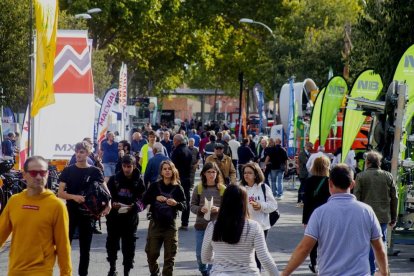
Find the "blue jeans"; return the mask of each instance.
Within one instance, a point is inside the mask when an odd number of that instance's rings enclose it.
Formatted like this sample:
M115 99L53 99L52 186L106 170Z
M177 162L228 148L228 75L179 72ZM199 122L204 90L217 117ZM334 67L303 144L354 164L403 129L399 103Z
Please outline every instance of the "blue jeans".
M279 197L283 196L283 184L284 170L271 170L270 174L270 178L271 186L273 194L275 197Z
M197 230L195 231L196 235L196 257L199 269L200 272L204 274L205 273L209 273L212 267L212 264L203 264L201 260L201 252L203 240L205 232L205 230Z
M109 162L111 163L103 163L104 171L104 175L105 177L109 177L115 175L116 163Z
M374 274L376 270L375 261L375 256L372 247L370 249L369 258L371 273L372 274ZM380 223L380 225L383 237L382 238L382 239L384 243L384 247L385 245L387 233L387 223Z

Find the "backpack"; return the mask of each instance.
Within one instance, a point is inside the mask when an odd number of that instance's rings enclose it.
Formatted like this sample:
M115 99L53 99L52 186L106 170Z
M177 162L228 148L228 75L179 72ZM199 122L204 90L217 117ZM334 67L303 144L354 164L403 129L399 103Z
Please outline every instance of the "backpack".
M270 213L269 214L269 218L270 226L272 227L277 221L280 217L280 214L278 209ZM264 185L267 185L262 183L261 187L264 195L265 202L267 202L266 193L266 189Z
M105 190L101 183L97 181L90 181L90 177L88 174L85 178L83 185L87 188L80 193L85 197L85 203L80 204L79 208L81 212L88 216L90 216L96 219L99 219L100 215L105 209L108 205L111 198L110 194Z
M171 206L170 206L165 202L159 202L158 200L154 200L156 201L151 205L153 205L153 209L152 216L158 223L165 225L171 224L175 219L176 215L176 213L175 209ZM176 186L172 189L170 193L163 193L160 187L160 183L156 183L157 186L160 193L160 195L162 195L166 197L171 198L173 193L177 187Z
M221 184L219 186L219 193L221 197L222 197L226 188L226 186ZM204 188L202 184L200 184L202 183L198 184L197 189L197 194L200 196L201 195Z

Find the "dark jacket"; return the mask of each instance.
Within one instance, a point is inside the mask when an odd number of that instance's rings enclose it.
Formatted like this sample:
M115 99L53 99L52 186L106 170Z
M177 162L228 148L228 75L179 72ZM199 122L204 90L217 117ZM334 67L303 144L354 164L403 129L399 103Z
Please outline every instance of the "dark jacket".
M286 151L281 145L277 145L275 146L266 148L266 152L265 150L266 156L270 157L269 158L269 162L272 164L270 166L271 170L285 170L286 161L288 160L287 152Z
M171 197L177 202L177 206L171 206L175 212L175 217L177 217L178 211L183 211L186 207L186 200L185 196L184 191L181 185L165 185L162 180L155 182L150 185L147 191L144 195L143 200L145 205L151 204L149 212L154 212L154 205L157 196L161 195L161 193L165 195L167 194L171 194ZM155 218L152 219L156 220ZM163 222L157 222L162 223ZM174 224L175 226L175 221Z
M166 143L165 139L161 140L160 142L165 148L168 154L168 157L171 157L171 153L173 148L173 142L174 141L170 140L167 142Z
M161 153L157 153L149 160L145 171L144 178L144 182L147 187L150 183L156 182L159 176L160 166L161 162L165 160L169 160L169 158L163 154Z
M223 152L223 153L231 158L232 158L232 153L231 149L229 145L226 141L223 140L219 142L222 143L224 147Z
M253 161L255 157L255 155L249 146L245 145L243 145L239 147L237 151L238 153L238 161L239 165L245 164L249 162L249 161Z
M172 162L173 162L177 169L179 173L180 179L183 186L184 182L188 181L189 183L190 179L190 174L192 166L192 153L188 147L184 144L179 144L173 151L171 157Z
M257 149L257 155L255 159L256 162L264 162L266 158L265 151L266 153L266 149L265 147L264 149L260 143ZM263 152L263 157L262 155Z
M302 223L307 224L313 211L320 206L326 203L330 196L329 188L328 177L318 176L311 176L305 180L304 189L304 196L303 203L304 201L303 214ZM323 179L322 185L316 195L315 192Z
M205 145L204 152L204 157L206 158L211 155L214 154L214 150L216 142L214 141L215 142L210 142Z
M132 215L136 215L145 190L145 187L141 178L140 170L136 169L133 171L132 178L127 178L124 174L122 170L115 175L110 177L107 185L112 197L112 202L116 202L128 205L134 204L130 211L128 212ZM109 216L114 216L118 215L118 211L114 209L111 209Z
M356 178L356 185L354 189L354 193L357 199L371 206L375 213L380 223L384 223L395 222L397 218L397 210L398 200L395 183L392 174L378 168L368 168L367 170L358 174Z
M299 178L302 179L307 178L309 174L306 165L310 155L309 151L308 153L303 149L302 149L298 156Z

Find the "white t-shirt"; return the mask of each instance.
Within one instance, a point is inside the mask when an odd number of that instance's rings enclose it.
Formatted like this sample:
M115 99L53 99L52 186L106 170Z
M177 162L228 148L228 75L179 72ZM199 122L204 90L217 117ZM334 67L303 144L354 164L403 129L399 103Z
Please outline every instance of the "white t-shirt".
M238 160L238 155L237 151L240 146L240 144L237 140L233 139L228 142L228 143L232 153L232 160Z

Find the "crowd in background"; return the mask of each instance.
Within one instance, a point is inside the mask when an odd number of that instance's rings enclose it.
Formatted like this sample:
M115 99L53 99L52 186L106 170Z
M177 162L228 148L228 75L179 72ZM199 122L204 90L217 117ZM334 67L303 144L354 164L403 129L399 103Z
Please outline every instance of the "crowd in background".
M278 269L267 248L266 238L273 224L270 219L271 214L278 211L278 200L283 200L284 192L283 178L288 171L289 157L280 139L249 135L239 141L225 126L211 125L209 130L200 131L196 126L196 122L191 121L173 129L164 124L155 129L148 123L141 129L134 129L128 137L121 137L115 132L108 132L102 144L94 146L90 137L75 145L75 154L69 164L60 175L58 196L66 200L68 223L68 240L79 239L80 252L78 274L82 276L88 274L90 250L96 219L87 215L78 207L85 203L86 197L82 192L85 186L101 184L111 197L111 201L101 214L106 216L107 232L107 257L110 267L108 275L119 275L116 270L117 252L122 250L124 275L128 275L134 266L135 246L139 212L147 210L147 217L150 221L145 249L150 275L173 275L175 259L178 249L179 231L188 231L190 211L196 215L195 228L196 257L199 270L202 275L259 275L263 269L270 275L279 275ZM396 197L395 184L390 174L380 169L381 155L373 151L366 155L366 171L358 173L356 187L353 177L356 167L353 150L346 159L347 165L340 163L340 155L325 154L322 146L314 153L312 143L307 143L297 157L297 172L300 182L296 207L303 207L303 223L306 227L305 236L282 275L289 275L310 254L309 269L315 273L339 275L331 272L348 271L355 266L360 273L369 269L372 275L378 267L381 273L386 267L386 261L381 248L386 232L386 224L395 225L396 215ZM352 226L344 236L349 238L354 230L359 244L354 247L352 237L348 244L341 238L337 246L351 246L350 250L360 250L361 258L346 265L339 258L338 252L329 246L337 239L327 234L324 224L335 225L332 229L339 229L345 226L334 216L350 210L358 214L346 221ZM48 175L41 170L30 171L25 166L25 179L42 181ZM157 261L164 246L164 265L161 269ZM200 183L195 183L195 175L201 167ZM181 222L179 228L176 221L179 212ZM8 224L4 213L0 222ZM61 260L67 274L68 263ZM338 202L342 200L345 204L344 211ZM44 165L42 160L27 160L31 161ZM371 205L360 205L356 199ZM329 203L333 209L323 209ZM350 192L354 187L355 198ZM324 211L325 217L317 216ZM351 256L349 251L344 260ZM328 222L320 223L328 217Z

